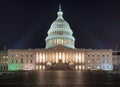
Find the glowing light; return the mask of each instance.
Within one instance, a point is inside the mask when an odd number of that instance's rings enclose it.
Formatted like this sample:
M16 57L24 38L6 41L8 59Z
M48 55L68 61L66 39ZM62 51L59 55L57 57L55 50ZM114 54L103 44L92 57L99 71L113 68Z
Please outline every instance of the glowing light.
M84 63L84 53L82 53L82 63Z
M64 64L65 62L65 53L63 51L63 58L62 59Z
M88 63L90 63L90 60L88 60Z
M66 52L66 63L68 63L68 52Z
M36 70L38 70L38 64L36 67Z
M42 66L40 64L39 69L42 70Z
M75 56L76 62L77 64L78 62L78 54L76 52L76 58Z
M45 65L43 65L43 70L45 70Z
M43 61L41 62L45 63L45 53L43 53L43 59L42 57Z
M81 65L79 65L79 71L81 69Z
M38 52L36 55L36 61L38 64Z
M81 53L79 53L79 63L81 63Z
M62 58L61 52L59 52L59 60L63 59Z
M40 53L39 56L39 61L41 64L42 60L42 53Z
M97 66L97 69L100 69L100 66Z
M11 71L15 71L20 69L20 65L18 64L9 64L8 66L8 70Z
M90 69L90 67L87 68Z
M52 24L48 32L48 36L46 38L46 48L50 48L56 46L57 45L61 45L65 46L69 48L75 48L74 43L75 42L75 38L73 37L73 33L71 29L69 24L66 22L62 16L63 12L61 11L58 12L58 17L57 18ZM63 21L59 21L59 19L61 20ZM73 44L71 44L72 42ZM52 43L49 43L50 42Z
M47 65L50 66L53 64L50 62L48 62Z
M75 69L78 70L78 66L76 64Z
M56 63L58 63L58 53L56 51Z

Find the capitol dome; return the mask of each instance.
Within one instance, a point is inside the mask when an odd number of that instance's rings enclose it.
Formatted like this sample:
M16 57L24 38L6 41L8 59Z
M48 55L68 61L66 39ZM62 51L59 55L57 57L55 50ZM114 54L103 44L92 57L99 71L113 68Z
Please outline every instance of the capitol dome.
M51 24L50 28L47 33L48 35L46 38L46 48L49 48L54 47L60 45L70 48L75 48L74 43L75 45L75 38L73 37L73 33L70 27L70 26L67 21L64 20L63 16L63 12L61 10L61 6L59 6L59 10L57 14L58 16L56 20Z

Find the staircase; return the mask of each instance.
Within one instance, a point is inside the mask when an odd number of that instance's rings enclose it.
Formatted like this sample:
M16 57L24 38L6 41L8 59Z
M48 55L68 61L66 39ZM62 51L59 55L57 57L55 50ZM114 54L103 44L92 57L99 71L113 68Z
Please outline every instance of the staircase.
M74 67L67 64L61 63L56 63L58 64L53 64L53 65L48 67L47 70L74 70Z

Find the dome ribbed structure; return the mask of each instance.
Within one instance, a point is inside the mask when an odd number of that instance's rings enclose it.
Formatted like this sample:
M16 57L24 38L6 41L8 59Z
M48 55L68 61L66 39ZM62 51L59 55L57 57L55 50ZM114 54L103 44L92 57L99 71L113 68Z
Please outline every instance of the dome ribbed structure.
M48 35L46 38L46 48L49 48L54 47L60 45L70 48L75 48L74 44L75 46L75 38L73 37L73 33L70 27L70 26L67 21L64 20L63 16L63 12L61 10L61 6L59 6L59 10L57 14L58 16L56 20L51 24L50 28L47 33Z

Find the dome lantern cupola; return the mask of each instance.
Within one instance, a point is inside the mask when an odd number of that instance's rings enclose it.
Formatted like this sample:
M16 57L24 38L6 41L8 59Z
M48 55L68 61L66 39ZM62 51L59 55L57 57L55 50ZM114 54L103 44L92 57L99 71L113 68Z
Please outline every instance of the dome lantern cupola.
M54 47L60 45L70 48L75 48L74 43L75 45L75 38L73 37L73 33L70 27L70 26L67 21L65 21L63 17L63 13L61 9L61 5L59 5L59 10L57 14L58 16L56 20L51 24L50 28L47 33L48 33L48 36L46 38L46 48L49 48Z
M58 20L59 18L63 19L63 12L61 10L61 5L59 5L59 10L57 14L58 16Z

